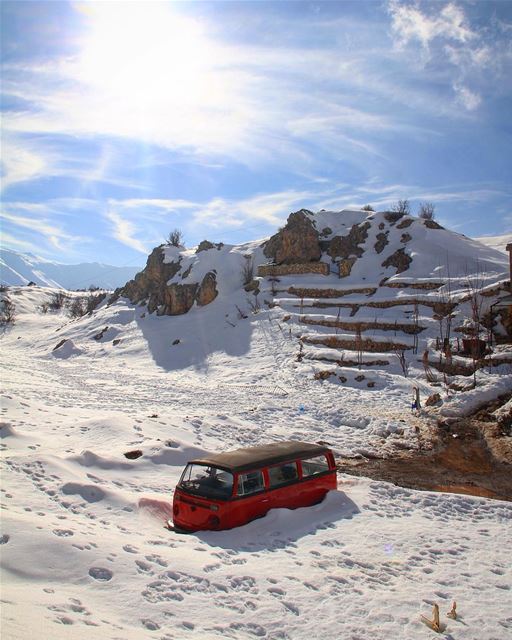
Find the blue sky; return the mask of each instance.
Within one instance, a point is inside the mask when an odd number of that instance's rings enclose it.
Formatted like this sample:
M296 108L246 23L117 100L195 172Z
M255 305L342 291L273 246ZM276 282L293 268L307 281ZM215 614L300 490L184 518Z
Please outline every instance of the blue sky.
M498 235L512 229L512 99L512 2L411 2L358 0L353 2L2 2L2 245L64 262L97 261L120 265L144 264L146 254L175 228L182 229L187 247L206 239L235 243L272 234L291 212L302 207L339 209L368 204L383 210L400 198L409 198L415 212L420 201L434 202L438 221L469 236Z

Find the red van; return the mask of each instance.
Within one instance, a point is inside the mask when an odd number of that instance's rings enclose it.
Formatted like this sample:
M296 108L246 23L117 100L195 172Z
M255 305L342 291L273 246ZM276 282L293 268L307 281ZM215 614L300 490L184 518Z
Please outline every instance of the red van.
M220 530L239 526L264 515L271 509L281 507L293 509L319 503L328 492L337 488L336 468L333 454L329 448L320 445L294 441L287 441L240 449L190 461L187 465L175 490L173 505L173 521L174 529L183 531Z

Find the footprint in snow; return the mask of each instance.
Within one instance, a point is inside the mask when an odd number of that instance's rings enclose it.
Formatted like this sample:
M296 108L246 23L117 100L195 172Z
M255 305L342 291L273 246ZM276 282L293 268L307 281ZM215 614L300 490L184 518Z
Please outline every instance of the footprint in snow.
M134 546L129 544L123 546L123 550L129 553L138 553L138 549Z
M96 580L101 581L110 581L113 576L113 572L108 569L100 567L91 567L89 570L89 575Z
M145 573L149 573L153 576L153 572L151 570L151 565L141 560L136 560L135 563L139 569L141 571Z
M56 535L60 537L69 537L74 535L74 531L67 529L54 529L53 532Z
M159 630L160 626L155 622L149 619L144 619L142 620L141 621L142 625L147 629L153 631Z

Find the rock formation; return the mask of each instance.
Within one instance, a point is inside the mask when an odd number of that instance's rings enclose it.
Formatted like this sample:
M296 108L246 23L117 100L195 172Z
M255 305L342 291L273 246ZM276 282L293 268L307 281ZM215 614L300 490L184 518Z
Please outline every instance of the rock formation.
M354 224L351 229L348 235L344 236L336 236L331 240L328 253L334 261L337 258L347 259L351 257L360 257L364 251L359 245L364 243L368 235L368 230L372 225L368 222L361 224Z
M121 296L129 298L133 304L147 304L149 313L156 311L158 315L180 315L188 312L196 302L200 306L204 306L212 302L218 294L216 286L216 274L212 272L206 273L201 282L182 284L168 282L179 273L182 267L182 257L180 256L176 261L164 262L165 252L164 244L153 250L148 259L145 269L139 273L123 287L116 290L110 302ZM188 276L191 272L191 266L189 266L183 275Z
M310 211L301 208L301 210L290 214L286 224L281 230L267 241L264 248L264 255L268 258L272 258L273 262L277 264L298 264L318 261L321 256L321 248L319 242L319 235L308 215L312 215Z

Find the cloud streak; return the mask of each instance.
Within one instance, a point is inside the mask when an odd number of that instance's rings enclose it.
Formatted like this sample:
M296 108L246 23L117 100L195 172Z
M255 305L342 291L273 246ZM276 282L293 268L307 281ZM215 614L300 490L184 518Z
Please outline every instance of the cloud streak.
M112 210L106 212L105 216L112 224L112 229L113 237L121 243L132 249L146 255L149 253L148 248L144 243L135 237L136 232L136 228L134 224L128 220L124 218L118 213Z
M8 225L12 228L20 228L29 234L29 237L38 238L55 250L65 253L70 253L77 244L82 244L86 242L92 242L90 238L74 235L66 231L63 227L56 224L55 221L50 219L48 215L49 211L44 205L35 205L31 203L14 203L5 205L5 209L0 213L0 217L3 221L3 223ZM34 212L35 216L27 216L26 213ZM37 239L33 244L38 244ZM26 212L25 215L20 212Z

